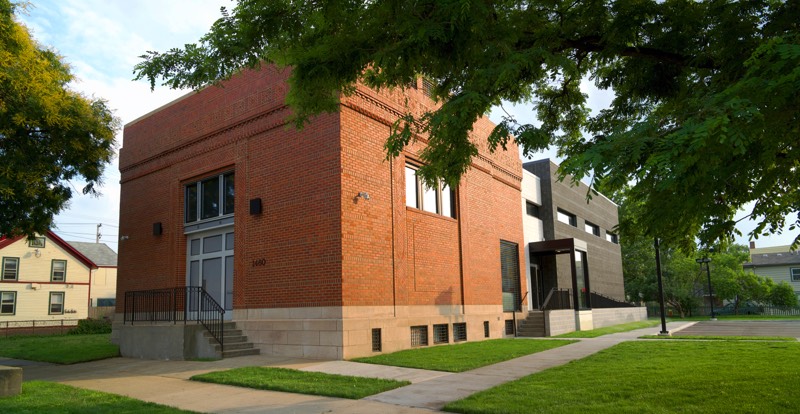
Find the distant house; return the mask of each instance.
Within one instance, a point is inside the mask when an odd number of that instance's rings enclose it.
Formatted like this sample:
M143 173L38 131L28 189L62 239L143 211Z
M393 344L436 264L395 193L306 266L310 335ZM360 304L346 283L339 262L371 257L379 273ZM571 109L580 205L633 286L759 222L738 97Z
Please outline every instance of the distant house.
M792 287L800 299L800 251L791 251L789 246L780 246L756 248L754 242L750 243L750 262L743 264L744 270L751 272L763 277L767 277L771 279L776 283L783 281L787 282Z
M89 316L95 318L102 316L113 316L116 299L117 261L117 255L110 247L103 243L81 242L76 242L72 241L68 243L92 261L97 266L92 271L91 279L90 300L90 311Z
M23 236L12 238L0 238L0 273L0 321L65 320L83 319L90 316L90 306L101 298L114 298L116 271L116 254L102 243L90 248L83 246L79 248L65 241L52 232L29 239Z

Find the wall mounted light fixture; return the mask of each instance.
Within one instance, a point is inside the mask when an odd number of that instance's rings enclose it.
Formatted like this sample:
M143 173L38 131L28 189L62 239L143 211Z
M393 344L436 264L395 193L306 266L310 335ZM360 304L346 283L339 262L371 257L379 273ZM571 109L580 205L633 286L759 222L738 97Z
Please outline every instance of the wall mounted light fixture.
M250 215L257 215L262 213L262 202L261 198L254 198L249 200L249 205Z
M357 195L357 197L361 197L362 198L366 201L368 201L370 200L370 196L368 192L359 192Z
M39 249L37 249L39 248L35 249L34 254L36 258L40 258L41 257L41 253Z

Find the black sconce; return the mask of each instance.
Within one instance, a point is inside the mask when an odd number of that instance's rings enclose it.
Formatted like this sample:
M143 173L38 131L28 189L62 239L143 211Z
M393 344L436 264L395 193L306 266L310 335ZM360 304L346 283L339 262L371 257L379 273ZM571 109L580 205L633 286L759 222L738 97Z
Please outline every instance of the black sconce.
M155 222L157 223L153 223L153 234L154 236L158 236L162 235L163 231L162 224L161 222Z
M257 215L262 213L262 205L261 198L253 198L255 199L250 199L250 204L249 208L251 216L252 215Z

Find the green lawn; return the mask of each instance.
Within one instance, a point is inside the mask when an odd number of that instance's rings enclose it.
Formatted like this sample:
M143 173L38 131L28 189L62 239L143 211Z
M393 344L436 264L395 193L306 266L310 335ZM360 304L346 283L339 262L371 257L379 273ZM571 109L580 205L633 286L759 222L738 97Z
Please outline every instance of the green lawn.
M570 344L577 341L561 340L500 339L484 341L413 349L369 357L352 359L352 361L394 366L452 372L462 372L531 354Z
M245 367L224 371L214 372L193 376L192 380L258 389L354 399L359 399L375 394L407 385L411 382L384 379L357 377L302 371L280 368L252 367Z
M0 338L0 356L12 358L61 364L71 364L115 357L119 355L119 350L118 346L110 342L110 334L94 334L92 335L62 335L40 336L24 336Z
M797 338L791 337L763 336L710 336L688 335L683 336L679 335L670 336L652 335L646 335L639 338L644 339L655 339L678 340L707 340L730 341L781 341L796 342Z
M693 413L762 413L795 412L800 405L800 395L795 388L800 379L800 343L778 342L736 342L632 341L623 343L581 360L504 384L447 405L445 411L465 413L664 413L668 412Z
M191 411L187 411L107 393L81 389L61 384L38 381L31 381L22 383L22 393L16 396L0 398L0 413L23 413L40 414L44 413L73 414L102 414L141 413L156 414L191 413Z
M641 321L622 324L585 331L577 331L555 336L555 338L592 338L605 335L652 327L659 325L661 321L651 320L647 320L645 321Z

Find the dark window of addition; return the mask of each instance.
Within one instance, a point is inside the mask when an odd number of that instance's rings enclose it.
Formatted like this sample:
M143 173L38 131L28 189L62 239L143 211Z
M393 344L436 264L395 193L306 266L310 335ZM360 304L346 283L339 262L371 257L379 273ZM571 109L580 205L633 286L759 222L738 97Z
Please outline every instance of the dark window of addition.
M526 201L526 211L527 215L537 218L540 218L540 207L532 202L528 201Z

